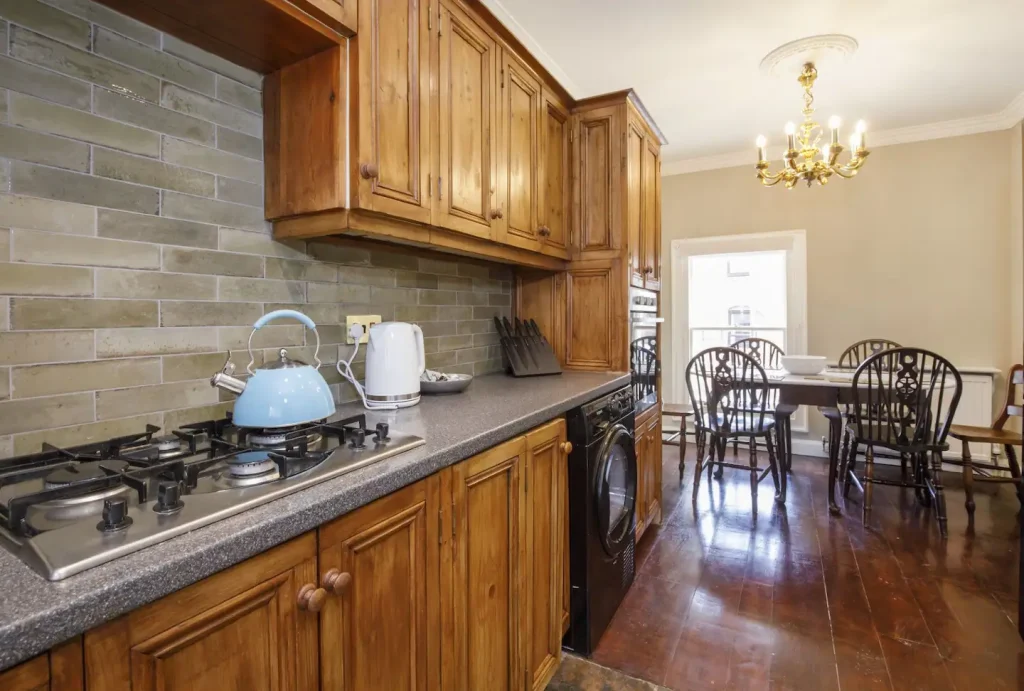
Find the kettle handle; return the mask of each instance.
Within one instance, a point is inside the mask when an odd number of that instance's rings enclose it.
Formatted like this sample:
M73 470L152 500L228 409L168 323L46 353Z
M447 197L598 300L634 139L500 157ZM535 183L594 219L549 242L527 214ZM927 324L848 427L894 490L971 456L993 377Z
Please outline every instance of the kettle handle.
M422 376L425 371L425 358L424 339L422 330L420 326L415 324L411 325L416 337L417 351L417 362L418 376Z
M247 369L250 375L254 374L252 367L255 361L254 355L252 351L252 339L257 331L272 321L285 318L296 319L316 334L316 346L314 356L315 365L318 370L323 364L318 357L320 345L320 338L315 324L311 318L297 310L284 309L270 312L259 318L254 324L248 340L248 351L250 359Z

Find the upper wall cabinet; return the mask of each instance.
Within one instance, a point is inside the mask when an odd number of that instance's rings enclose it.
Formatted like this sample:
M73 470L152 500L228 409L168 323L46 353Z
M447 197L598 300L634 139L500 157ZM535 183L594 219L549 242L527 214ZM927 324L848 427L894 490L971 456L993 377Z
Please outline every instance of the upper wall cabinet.
M646 260L643 253L644 216L643 177L646 148L644 128L635 120L631 118L627 125L626 152L626 173L627 177L626 192L626 228L630 285L643 288L646 275L644 269Z
M660 172L661 166L660 145L649 137L645 140L642 183L643 191L643 234L642 241L644 261L644 288L657 291L661 289L661 194Z
M626 164L626 229L630 285L657 291L661 287L660 149L660 141L630 101L627 105L626 145L627 149Z
M540 81L509 51L503 51L500 78L500 103L499 107L500 139L499 176L500 184L498 197L507 243L536 251L540 251L541 241L538 218L540 195L540 122L542 98Z
M539 223L538 231L542 244L542 250L560 256L567 257L569 242L572 233L573 185L573 172L572 168L574 131L569 110L566 104L545 88L542 95L540 135L541 147Z
M620 106L608 106L586 110L578 115L579 143L579 226L577 251L582 259L614 256L622 245L620 212L622 196L620 187L621 167L621 125L622 115Z
M352 206L426 223L431 221L430 176L430 57L433 38L430 3L417 0L360 0L358 33L350 45L352 79L350 97L352 176Z
M455 4L444 3L441 9L438 72L439 106L439 146L436 206L433 223L438 226L486 239L494 239L503 227L501 210L496 203L498 159L497 114L499 79L499 48L490 33L470 15Z

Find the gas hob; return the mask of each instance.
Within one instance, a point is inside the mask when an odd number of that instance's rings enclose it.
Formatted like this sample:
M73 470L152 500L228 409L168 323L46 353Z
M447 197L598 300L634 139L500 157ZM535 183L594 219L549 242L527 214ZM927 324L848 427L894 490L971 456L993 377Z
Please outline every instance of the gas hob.
M44 444L42 453L0 460L0 542L49 580L58 580L422 445L423 438L395 433L383 422L368 430L364 414L333 422L321 422L284 429L252 429L235 426L229 418L189 425L168 434L151 425L139 434L66 449Z

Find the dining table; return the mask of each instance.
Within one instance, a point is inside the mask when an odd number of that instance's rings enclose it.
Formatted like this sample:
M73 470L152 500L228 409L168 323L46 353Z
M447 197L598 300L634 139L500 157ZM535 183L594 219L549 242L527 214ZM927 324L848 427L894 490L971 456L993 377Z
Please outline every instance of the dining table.
M765 370L769 387L778 391L777 411L786 406L802 405L839 410L841 406L852 403L854 399L853 378L854 372L850 370L836 370L828 369L818 375L796 375L783 370ZM829 464L827 491L829 512L834 516L841 516L842 512L835 498L835 489L839 466L842 429L842 417L838 415L828 416L829 422L828 450ZM780 474L780 502L785 502L787 487L786 472Z

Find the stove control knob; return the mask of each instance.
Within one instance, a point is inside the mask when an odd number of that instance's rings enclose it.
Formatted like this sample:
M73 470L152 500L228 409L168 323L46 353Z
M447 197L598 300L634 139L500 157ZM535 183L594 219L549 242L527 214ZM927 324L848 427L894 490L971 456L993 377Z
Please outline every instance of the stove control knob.
M375 441L379 444L389 440L389 427L388 423L380 422L376 424L375 433Z
M160 514L170 514L175 513L181 510L184 504L180 497L181 493L181 487L178 482L170 481L163 481L158 484L157 493L157 500L153 508L154 511Z
M97 529L103 532L117 532L125 529L133 523L133 519L127 514L128 510L127 499L108 499L104 501L102 515L102 519L97 525Z
M365 447L365 442L366 430L362 428L353 430L352 437L350 444L350 447L354 449L360 449Z

